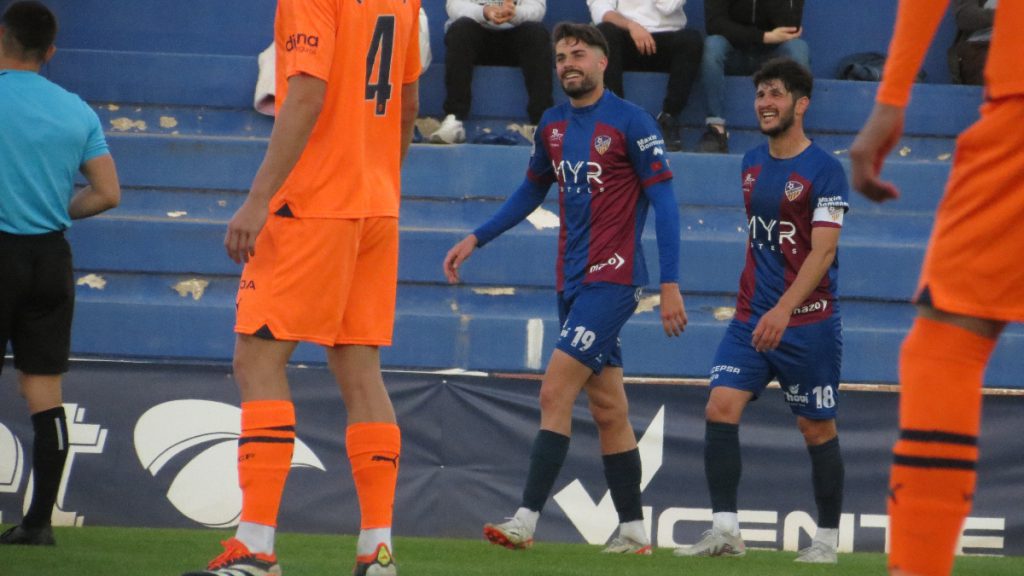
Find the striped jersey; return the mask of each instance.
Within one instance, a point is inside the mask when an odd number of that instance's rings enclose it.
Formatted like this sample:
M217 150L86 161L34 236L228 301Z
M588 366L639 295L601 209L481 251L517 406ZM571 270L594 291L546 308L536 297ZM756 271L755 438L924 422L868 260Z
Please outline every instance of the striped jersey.
M818 226L842 227L843 215L848 210L849 190L845 173L839 161L819 146L813 143L797 156L787 159L776 159L771 156L767 142L747 152L742 163L742 186L748 226L748 240L745 265L741 276L736 308L736 319L745 322L756 319L774 307L793 281L811 249L811 229ZM812 323L839 314L837 296L839 258L838 254L817 287L804 302L793 311L790 326Z
M543 188L557 182L560 220L557 260L557 290L571 295L583 284L601 282L642 287L648 283L648 272L640 241L650 203L645 191L659 183L671 181L672 173L665 155L664 141L653 117L642 109L607 90L594 105L576 108L565 102L546 111L537 128L527 178ZM661 282L676 282L677 271L663 266ZM676 246L673 258L678 259L678 240L672 239ZM671 209L678 210L673 199Z

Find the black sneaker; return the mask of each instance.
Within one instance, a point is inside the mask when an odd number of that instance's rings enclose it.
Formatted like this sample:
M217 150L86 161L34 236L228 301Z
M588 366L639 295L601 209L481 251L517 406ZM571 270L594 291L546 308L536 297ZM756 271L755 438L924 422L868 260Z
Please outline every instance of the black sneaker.
M698 148L701 152L712 153L728 153L728 132L721 132L710 125L707 125L699 143Z
M665 112L661 112L657 118L658 125L663 135L666 147L670 151L681 151L682 149L680 134L680 126L678 120L671 115Z
M0 544L54 546L55 542L51 526L47 526L39 528L26 528L19 524L12 527L0 534Z

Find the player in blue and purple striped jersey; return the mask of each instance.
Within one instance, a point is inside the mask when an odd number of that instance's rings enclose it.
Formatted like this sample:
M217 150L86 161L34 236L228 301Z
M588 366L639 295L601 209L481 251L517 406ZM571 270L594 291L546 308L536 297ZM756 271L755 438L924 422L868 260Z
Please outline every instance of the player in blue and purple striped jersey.
M604 550L610 553L650 554L651 548L643 523L640 489L641 465L635 436L629 422L618 334L634 311L649 277L640 242L649 206L654 206L660 268L661 317L666 335L678 337L688 322L678 284L679 214L662 136L652 115L604 89L603 75L607 62L607 43L595 26L564 23L554 29L556 70L569 101L546 111L536 131L527 177L490 220L453 247L444 259L444 272L451 283L459 282L459 266L474 251L518 223L541 205L552 183L558 183L560 222L556 275L561 336L547 366L540 391L541 425L533 445L522 504L510 521L484 527L485 536L494 543L511 548L527 548L532 542L536 523L568 452L573 407L580 391L585 389L599 434L605 473L620 522L618 534Z
M737 495L741 469L738 427L745 406L777 378L810 453L818 523L811 545L800 552L797 562L836 563L844 472L835 422L842 350L841 325L837 295L838 241L848 203L848 186L844 170L835 158L805 136L802 120L810 102L813 79L806 69L789 58L767 62L754 77L756 111L762 132L768 136L768 142L746 153L742 163L742 185L749 235L735 315L719 347L710 373L711 391L706 410L705 470L712 503L713 526L696 545L676 550L679 556L737 556L745 554L737 517Z

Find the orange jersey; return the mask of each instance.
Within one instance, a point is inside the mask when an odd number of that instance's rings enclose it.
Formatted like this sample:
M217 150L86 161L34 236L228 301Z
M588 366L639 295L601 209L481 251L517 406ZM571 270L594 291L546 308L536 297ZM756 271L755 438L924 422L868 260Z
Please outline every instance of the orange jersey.
M877 102L904 107L908 102L912 84L931 41L948 5L948 0L900 0L895 29L877 98ZM1024 94L1024 2L1017 0L1004 0L996 7L993 34L986 69L986 87L988 96L993 99Z
M416 81L420 73L418 16L421 0L278 0L275 23L277 108L287 99L288 79L300 73L324 80L327 85L323 108L300 159L272 200L269 209L274 213L286 204L295 217L357 218L398 216L400 197L401 103L402 85Z

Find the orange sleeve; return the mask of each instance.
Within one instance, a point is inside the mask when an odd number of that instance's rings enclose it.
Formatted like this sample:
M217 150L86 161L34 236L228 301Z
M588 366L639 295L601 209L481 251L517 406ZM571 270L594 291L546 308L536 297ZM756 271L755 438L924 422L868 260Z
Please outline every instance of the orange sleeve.
M403 84L408 84L417 80L421 73L420 43L419 6L420 2L415 2L413 9L413 24L406 52L406 60L404 66L405 73L403 79Z
M329 80L335 49L337 21L337 4L335 0L279 0L280 39L284 42L283 59L277 64L282 67L286 79L301 73L307 74L325 81Z
M948 0L901 0L898 9L894 33L891 42L881 84L876 97L876 102L902 107L906 106L909 100L912 84L948 5Z

